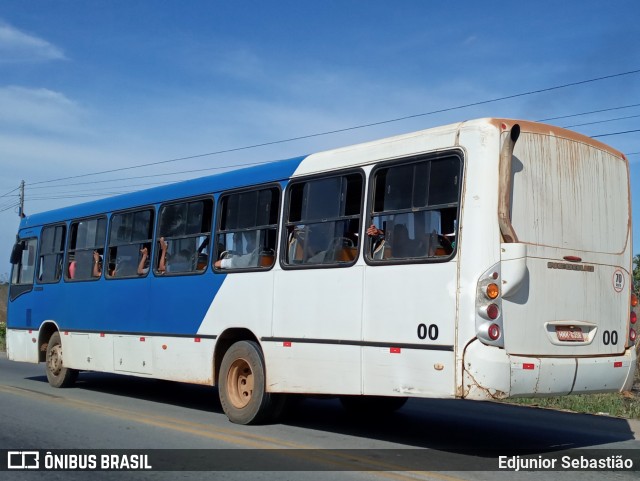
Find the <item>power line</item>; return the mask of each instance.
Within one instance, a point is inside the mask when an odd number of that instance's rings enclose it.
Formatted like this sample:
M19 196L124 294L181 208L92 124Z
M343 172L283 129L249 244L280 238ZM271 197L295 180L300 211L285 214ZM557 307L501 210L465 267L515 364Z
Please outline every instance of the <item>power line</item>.
M122 192L103 191L92 189L80 189L82 190L42 193L40 197L33 197L28 200L36 201L73 198L92 197L116 195L135 192L135 189ZM157 174L127 178L130 179L135 179L194 172L205 170L216 170L228 167L215 167L217 168L197 169L189 171L181 171L165 174ZM180 180L174 180L170 181L139 184L119 185L118 188L123 188L142 187L154 185L166 185L182 181ZM65 184L54 186L45 186L35 187L31 189L56 189L65 186L85 185L85 183L75 183L71 184ZM616 132L592 136L592 138L619 135L638 131L636 130L630 130L632 131ZM126 178L108 180L87 182L86 184L111 182L123 180L128 180ZM243 164L241 165L251 165L269 163L271 162L262 162ZM640 152L624 154L628 156L640 154ZM93 192L90 194L76 194L88 191ZM593 123L599 123L611 121L620 119L610 119L610 120Z
M10 205L14 205L18 203L17 201L13 200L8 202L7 202L0 205L0 209L2 209Z
M30 198L29 201L40 201L58 199L80 198L99 197L116 195L120 195L135 192L135 190L130 190L128 191L124 191L106 192L90 194L77 194L79 195L71 194L63 194L51 196Z
M627 119L640 117L640 113L639 115L628 116L598 121L594 121L585 123L575 124L562 127L564 128L572 128L597 124L605 123Z
M9 206L2 209L0 209L0 212L3 212L13 208L15 208L19 206L19 202L17 202Z
M17 187L4 194L0 195L0 199L2 197L4 197L20 189L20 186ZM17 193L16 196L18 195Z
M487 100L474 102L458 106L441 109L375 122L339 129L274 141L267 142L195 155L148 163L127 167L65 177L32 183L31 185L35 185L91 176L165 164L180 161L246 150L323 136L377 126L420 117L443 113L496 102L572 87L623 76L636 74L640 73L640 69L629 71L565 84L496 98Z
M635 129L637 130L633 130L618 132L603 134L591 136L593 138L605 137L610 136L620 135L629 133L640 132L640 129Z
M630 108L640 106L640 104L633 104L631 105L623 106L611 108L597 110L586 112L575 114L560 116L537 120L537 122L546 122L546 121L562 119L581 116L611 111Z
M27 188L31 190L40 189L49 189L67 186L85 185L120 181L125 180L143 179L148 178L174 175L191 173L226 169L267 164L275 161L261 161L259 162L254 162L237 164L214 167L204 168L189 170L183 170L159 174L153 174L105 180L82 182L63 184L59 184L55 186L42 186L31 187L27 184Z
M163 182L156 182L137 184L122 185L118 185L117 188L122 188L143 187L165 185L180 182L180 180L168 180ZM93 189L77 189L72 191L68 190L56 192L40 192L33 195L43 195L49 194L53 195L58 194L69 194L77 192L81 193L85 192L89 192L96 193L102 191L99 189L96 190L95 188ZM63 186L50 186L49 189L55 189ZM112 189L117 186L106 187L105 185L104 189Z

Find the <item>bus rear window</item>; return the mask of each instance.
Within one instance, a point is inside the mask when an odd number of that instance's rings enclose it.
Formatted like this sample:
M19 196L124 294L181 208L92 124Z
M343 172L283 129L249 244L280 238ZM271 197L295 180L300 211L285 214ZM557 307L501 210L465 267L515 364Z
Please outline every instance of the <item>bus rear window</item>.
M624 161L594 147L567 139L526 133L521 135L515 147L512 167L513 177L512 224L520 242L573 250L609 253L619 253L624 250L628 235L629 215L629 203L628 190L618 186L628 186L627 167Z

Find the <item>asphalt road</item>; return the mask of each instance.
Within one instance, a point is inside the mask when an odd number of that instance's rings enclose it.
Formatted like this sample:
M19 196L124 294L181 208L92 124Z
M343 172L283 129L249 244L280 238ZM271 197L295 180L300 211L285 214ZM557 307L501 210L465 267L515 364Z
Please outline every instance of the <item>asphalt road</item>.
M43 365L8 362L4 353L0 353L0 450L44 450L59 453L66 449L98 450L97 454L124 449L144 454L148 450L182 450L178 451L150 451L152 464L177 471L95 472L51 471L47 472L7 471L0 474L3 479L99 479L267 479L296 480L375 479L502 480L517 479L541 481L555 479L588 481L640 479L640 472L547 471L514 473L508 470L497 470L497 455L540 455L547 453L561 465L560 454L569 449L571 459L582 455L589 457L595 448L611 456L637 455L640 451L640 422L600 416L583 415L501 404L454 400L411 400L398 412L386 418L348 414L336 399L299 399L282 422L264 426L240 426L230 423L222 411L214 388L98 373L82 373L74 388L54 389L47 384Z

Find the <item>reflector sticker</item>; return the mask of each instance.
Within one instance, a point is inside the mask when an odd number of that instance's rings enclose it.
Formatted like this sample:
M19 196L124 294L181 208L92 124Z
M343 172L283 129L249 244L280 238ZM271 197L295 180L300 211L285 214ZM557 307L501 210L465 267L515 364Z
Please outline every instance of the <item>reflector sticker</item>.
M397 347L391 347L390 349L390 353L396 354L400 354L401 352L401 348Z

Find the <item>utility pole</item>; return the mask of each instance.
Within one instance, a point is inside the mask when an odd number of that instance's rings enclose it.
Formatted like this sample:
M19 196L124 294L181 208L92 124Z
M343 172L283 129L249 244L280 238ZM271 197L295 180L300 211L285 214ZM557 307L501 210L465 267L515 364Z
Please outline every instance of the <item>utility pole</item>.
M20 185L19 204L19 211L18 213L20 218L21 218L25 217L24 210L24 190L25 184L24 180L22 180Z

